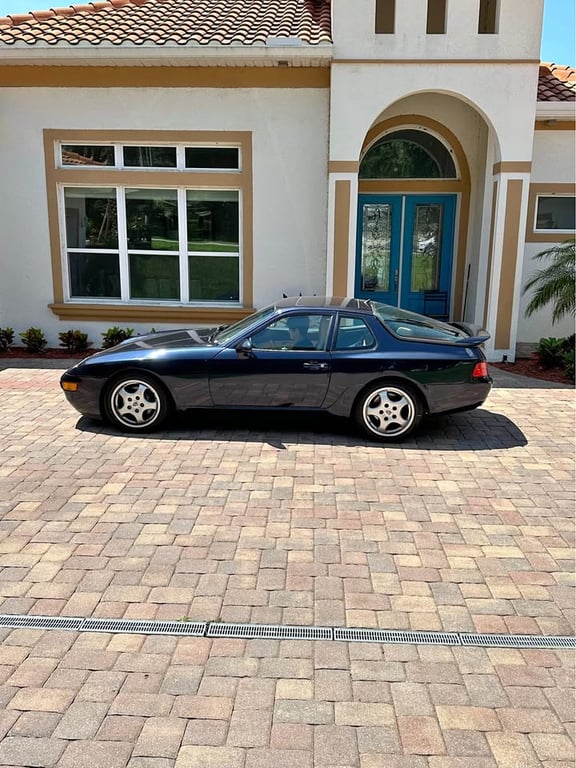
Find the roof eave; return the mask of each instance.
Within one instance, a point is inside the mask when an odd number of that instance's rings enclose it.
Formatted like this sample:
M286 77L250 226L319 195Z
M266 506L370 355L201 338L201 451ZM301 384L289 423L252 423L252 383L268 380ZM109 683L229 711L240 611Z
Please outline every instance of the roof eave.
M59 44L52 46L43 43L29 46L0 47L0 65L115 66L153 65L158 66L236 66L276 66L280 63L296 66L329 66L333 56L333 45L328 43L313 45L304 43L283 45L277 40L271 44L247 45L222 45L218 44L181 46L176 44L134 46L129 44L117 45L103 43L96 46L84 42L73 46Z
M551 120L568 120L573 121L576 117L576 101L550 101L546 102L538 101L536 109L536 119Z

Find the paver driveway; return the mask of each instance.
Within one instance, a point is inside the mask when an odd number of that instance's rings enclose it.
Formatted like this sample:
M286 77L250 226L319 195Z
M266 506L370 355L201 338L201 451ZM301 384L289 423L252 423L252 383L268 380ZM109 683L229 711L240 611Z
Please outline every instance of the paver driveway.
M574 633L573 391L565 389L494 389L485 407L472 413L433 420L415 439L398 447L383 447L360 440L345 423L307 418L202 415L158 435L126 438L77 416L57 389L59 371L8 369L0 372L0 613L375 627L392 629L551 635ZM385 768L568 768L574 762L574 651L328 642L157 637L0 628L0 765L75 768L256 768L294 766Z

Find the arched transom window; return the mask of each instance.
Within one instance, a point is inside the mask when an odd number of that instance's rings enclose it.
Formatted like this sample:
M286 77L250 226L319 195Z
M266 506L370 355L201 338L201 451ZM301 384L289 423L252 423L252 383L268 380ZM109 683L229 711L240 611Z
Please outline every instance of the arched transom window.
M366 153L361 161L359 175L361 179L456 179L458 175L452 154L444 144L432 134L421 130L406 128L389 133L378 140Z

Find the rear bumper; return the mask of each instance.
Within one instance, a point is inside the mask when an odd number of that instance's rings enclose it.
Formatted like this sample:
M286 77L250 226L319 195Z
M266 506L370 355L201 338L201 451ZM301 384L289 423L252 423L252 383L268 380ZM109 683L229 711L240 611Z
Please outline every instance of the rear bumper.
M445 413L452 413L474 409L482 405L487 398L492 388L492 379L488 377L473 383L461 383L453 385L437 386L429 389L427 393L430 414Z

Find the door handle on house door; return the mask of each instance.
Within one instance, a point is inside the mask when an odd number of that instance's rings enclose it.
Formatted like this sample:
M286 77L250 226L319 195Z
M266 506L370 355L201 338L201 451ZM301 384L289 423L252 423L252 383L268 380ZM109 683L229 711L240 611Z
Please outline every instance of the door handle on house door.
M398 283L399 271L400 270L396 269L394 271L394 289L397 290L398 288Z

